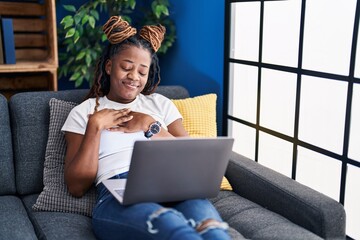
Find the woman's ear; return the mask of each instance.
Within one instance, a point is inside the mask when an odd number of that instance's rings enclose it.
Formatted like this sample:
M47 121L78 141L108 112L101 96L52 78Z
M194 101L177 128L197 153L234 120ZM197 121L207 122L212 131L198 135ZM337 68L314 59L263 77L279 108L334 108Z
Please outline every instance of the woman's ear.
M105 70L108 75L110 75L111 72L112 62L110 59L108 59L105 64Z

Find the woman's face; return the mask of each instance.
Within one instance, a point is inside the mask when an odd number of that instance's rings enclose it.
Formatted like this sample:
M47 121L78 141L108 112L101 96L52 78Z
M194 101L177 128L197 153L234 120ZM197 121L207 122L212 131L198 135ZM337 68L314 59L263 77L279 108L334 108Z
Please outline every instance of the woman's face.
M134 46L129 46L129 47L121 51L106 62L105 69L106 73L110 76L110 90L107 96L110 100L122 103L129 103L133 101L136 97L144 88L147 82L148 78L149 71L151 63L151 56L149 51L145 49Z

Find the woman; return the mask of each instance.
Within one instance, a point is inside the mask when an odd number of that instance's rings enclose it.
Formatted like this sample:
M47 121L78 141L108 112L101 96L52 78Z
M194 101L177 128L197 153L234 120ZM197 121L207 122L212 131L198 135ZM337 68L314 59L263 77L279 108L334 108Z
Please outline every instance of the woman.
M121 205L104 186L101 182L106 179L113 178L126 178L130 163L130 159L133 145L136 140L153 139L164 137L178 137L189 136L182 125L182 117L171 101L160 94L153 93L160 81L158 59L155 52L160 48L166 29L160 25L143 27L139 33L120 17L114 15L104 24L103 29L110 43L101 57L97 66L94 83L88 95L88 99L71 111L62 129L65 133L67 144L67 149L65 161L65 180L71 194L80 198L95 182L97 188L98 196L97 203L93 212L93 229L98 239L229 239L227 232L227 224L223 222L216 210L207 199L197 199L163 205L156 203L141 203L128 206Z

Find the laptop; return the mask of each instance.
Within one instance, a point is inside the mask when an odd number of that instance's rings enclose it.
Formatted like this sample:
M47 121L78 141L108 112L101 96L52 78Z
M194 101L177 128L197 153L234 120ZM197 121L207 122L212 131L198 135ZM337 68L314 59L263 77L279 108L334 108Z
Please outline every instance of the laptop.
M230 137L219 137L215 138L183 138L136 141L133 149L130 166L127 179L112 179L104 180L103 184L115 197L122 205L127 205L144 202L156 202L160 203L181 201L190 199L215 197L219 193L221 182L226 170L232 149L234 139Z

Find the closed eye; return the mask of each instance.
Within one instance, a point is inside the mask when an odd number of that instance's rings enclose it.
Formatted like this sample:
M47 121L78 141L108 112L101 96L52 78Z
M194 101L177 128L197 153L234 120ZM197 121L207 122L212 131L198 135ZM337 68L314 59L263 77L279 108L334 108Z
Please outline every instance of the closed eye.
M146 73L143 73L139 72L139 75L143 77L146 76Z

